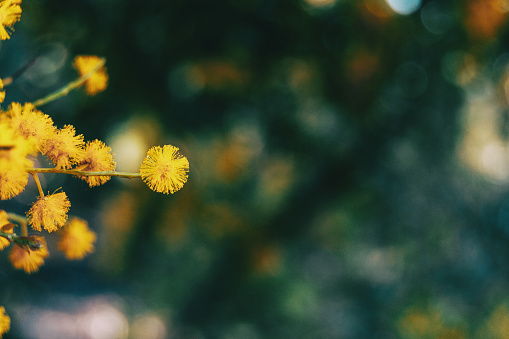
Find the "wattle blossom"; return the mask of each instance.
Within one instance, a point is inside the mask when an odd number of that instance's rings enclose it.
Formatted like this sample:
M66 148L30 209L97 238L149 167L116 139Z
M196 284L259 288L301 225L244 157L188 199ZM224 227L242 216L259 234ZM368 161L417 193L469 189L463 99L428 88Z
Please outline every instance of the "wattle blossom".
M84 144L83 135L75 135L75 128L71 125L67 125L63 128L58 130L52 136L45 140L42 146L42 153L46 155L56 166L56 168L64 169L68 169L72 167L72 165L78 163L82 158L84 154L84 150L83 148Z
M171 145L166 145L162 147L158 146L152 147L148 152L140 168L140 172L142 179L152 190L166 194L175 192L182 188L188 177L187 173L189 170L189 163L187 158L183 156L178 152L179 148Z
M43 263L45 258L49 257L49 254L44 237L34 237L43 244L39 250L32 250L18 246L13 246L12 250L9 256L9 258L13 266L17 269L23 269L27 273L36 272Z
M4 0L0 2L0 40L5 40L10 38L9 32L6 28L12 29L12 25L18 21L19 21L21 16L22 10L20 6L22 0Z
M67 213L70 207L70 203L65 192L60 192L54 194L41 197L35 202L27 213L28 221L31 226L34 230L39 231L43 228L49 232L55 231L66 223L68 217Z
M94 95L106 89L108 82L108 77L105 66L100 68L100 69L93 73L91 77L86 80L85 84L86 90L89 95ZM74 66L78 71L81 77L82 76L93 70L98 64L101 60L98 56L92 56L82 55L76 57L74 61Z
M95 140L87 143L84 150L84 154L80 163L76 168L76 170L91 172L98 172L111 171L115 170L115 163L113 159L113 155L110 147L105 145L101 140ZM110 176L81 176L81 179L85 181L92 187L103 184L111 178Z
M89 229L86 221L78 218L72 218L64 228L62 236L58 244L58 249L63 252L66 258L70 260L78 260L84 258L85 255L94 252L94 244L97 237L95 233Z

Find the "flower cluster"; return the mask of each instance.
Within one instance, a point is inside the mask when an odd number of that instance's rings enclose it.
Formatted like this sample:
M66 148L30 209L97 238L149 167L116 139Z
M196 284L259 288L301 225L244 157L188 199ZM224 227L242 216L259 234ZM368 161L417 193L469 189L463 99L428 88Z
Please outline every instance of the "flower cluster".
M0 200L11 199L25 190L31 175L38 189L39 195L23 217L0 209L0 251L13 244L9 257L12 264L16 269L21 269L28 273L36 272L50 255L43 232L59 234L60 238L57 247L68 260L78 260L93 252L97 237L84 219L67 217L72 204L66 193L59 188L52 193L45 194L38 176L45 173L56 173L72 175L83 180L91 187L103 185L113 176L129 178L140 177L152 190L166 194L175 192L182 188L187 179L189 168L189 161L178 152L178 148L170 145L156 146L148 151L138 173L117 172L111 148L99 140L85 141L83 134L78 134L74 125L65 125L60 128L55 125L51 117L38 108L43 105L67 94L73 89L84 86L88 95L94 95L106 89L108 81L104 59L96 56L76 56L73 65L78 73L78 78L55 92L33 102L22 103L12 102L4 109L0 108ZM8 39L13 24L21 18L21 0L0 0L0 40ZM34 168L36 157L44 157L53 163L54 167L44 168ZM12 83L15 79L5 78L0 80L0 104L5 100L4 87ZM36 233L28 235L29 227Z
M97 236L88 226L86 221L77 217L67 218L71 203L66 193L58 189L51 194L44 194L38 175L44 173L57 173L73 175L83 180L91 187L103 185L113 176L132 178L139 177L154 191L172 194L182 188L187 179L189 164L187 159L178 153L178 148L170 145L156 146L149 150L145 159L141 165L139 173L116 172L112 149L99 140L85 141L84 136L77 133L74 126L68 124L58 129L50 116L39 110L40 106L66 95L73 89L84 86L88 95L94 95L106 89L108 82L104 59L94 56L76 56L73 65L79 75L78 79L69 83L59 90L31 103L12 102L6 109L0 106L0 200L11 199L24 191L28 183L28 177L32 176L38 189L39 195L24 217L0 209L0 251L11 247L9 258L14 268L30 273L36 272L50 255L43 231L57 233L60 238L57 247L68 260L80 260L93 251ZM13 30L12 26L21 18L21 0L0 0L0 40L9 39ZM10 329L11 319L5 312L5 308L0 305L0 338ZM0 104L4 102L6 94L4 88L12 83L15 79L9 77L0 80ZM34 168L35 161L41 155L51 161L55 167L45 168ZM37 233L28 235L29 227Z

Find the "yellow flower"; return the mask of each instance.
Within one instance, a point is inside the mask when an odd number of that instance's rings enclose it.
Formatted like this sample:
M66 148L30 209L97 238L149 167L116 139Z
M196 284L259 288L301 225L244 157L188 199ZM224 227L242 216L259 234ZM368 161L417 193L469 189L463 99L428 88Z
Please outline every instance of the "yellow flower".
M90 95L94 95L106 89L108 81L108 76L106 72L106 68L102 67L86 80L85 84L87 93ZM74 66L78 71L81 77L82 76L93 70L101 60L101 58L94 56L87 56L84 55L80 56L76 56L74 62Z
M21 0L4 0L0 2L0 39L5 40L10 38L9 33L6 29L8 26L12 31L12 25L16 22L20 20L22 10L20 6Z
M27 169L33 166L32 160L27 159L27 155L32 153L34 149L33 144L16 134L16 132L12 127L9 120L5 115L1 115L0 124L0 199L4 200L12 198L22 192L27 184L28 180L28 176Z
M5 313L5 308L2 306L0 306L0 338L4 334L10 330L10 326L11 320L9 316Z
M55 137L57 130L53 123L52 118L38 110L30 103L26 103L22 107L20 103L13 102L9 108L8 113L11 119L13 128L26 139L30 139L38 150L41 152L44 142L52 137Z
M2 232L9 233L13 233L13 230L11 229L7 231L2 229L3 226L10 223L7 214L4 210L0 210L0 229ZM0 237L0 250L2 250L10 244L10 241L3 237Z
M0 103L4 101L5 97L5 91L3 91L4 84L3 83L2 79L0 79Z
M115 170L115 163L113 159L113 155L110 147L105 145L101 140L94 140L86 144L83 157L80 164L76 169L81 171L96 172L111 171ZM111 177L109 176L81 176L81 179L86 181L89 185L91 187L97 186L106 183Z
M14 246L9 256L10 261L16 269L23 269L27 273L36 272L43 263L45 258L49 257L49 254L44 237L34 237L38 240L43 244L41 248L37 250L33 250L25 248L18 246Z
M141 177L146 184L153 190L157 192L161 192L166 194L175 192L182 188L188 177L187 173L189 170L189 163L187 158L178 153L179 148L171 145L165 145L161 148L160 146L155 146L150 149L142 163L140 170Z
M63 129L58 129L52 136L45 140L42 146L42 153L46 155L56 166L56 168L65 169L72 167L72 164L78 163L82 158L84 153L83 146L84 146L83 135L75 135L75 128L71 125L66 125Z
M41 231L41 226L49 232L55 231L60 227L64 225L68 218L67 213L70 207L70 203L64 191L50 195L48 195L42 198L40 196L27 213L28 221L32 228L37 231Z
M72 260L78 260L84 258L85 255L94 251L94 244L96 240L96 234L89 229L86 221L78 218L72 218L67 225L63 228L64 232L58 244L58 249L63 252L67 259Z

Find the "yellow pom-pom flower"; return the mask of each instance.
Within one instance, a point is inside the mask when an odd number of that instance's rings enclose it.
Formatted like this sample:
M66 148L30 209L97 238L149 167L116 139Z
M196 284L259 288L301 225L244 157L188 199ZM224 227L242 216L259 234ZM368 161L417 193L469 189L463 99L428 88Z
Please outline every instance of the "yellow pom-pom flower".
M93 73L91 77L86 80L85 84L87 93L90 95L94 95L106 89L108 82L108 77L105 66L100 68L100 69ZM78 71L81 77L82 76L93 70L98 64L101 60L101 58L94 56L81 55L76 57L74 61L74 66Z
M111 171L115 170L115 163L113 159L113 155L110 147L105 145L101 140L95 140L94 141L88 142L85 147L83 156L79 166L75 169L78 170L92 172L98 172ZM89 185L91 187L97 186L106 183L111 177L109 176L81 176L81 179L86 181Z
M12 30L12 25L18 21L19 21L21 16L22 10L20 6L21 0L2 0L0 3L0 39L5 40L10 38L9 32L7 31L6 26Z
M63 192L53 194L40 198L35 202L27 213L28 221L31 226L34 230L39 231L43 228L50 232L54 231L65 224L68 218L67 213L70 207L70 203L65 193Z
M63 128L58 130L52 136L45 140L42 146L42 153L46 155L56 166L56 168L63 169L67 169L71 168L73 164L78 163L82 158L84 153L83 146L84 146L83 135L75 135L75 128L71 125L67 125Z
M0 79L0 103L4 101L5 97L5 91L3 91L4 85L2 79Z
M6 314L5 309L3 306L0 306L0 338L4 334L10 330L10 325L11 321L10 317Z
M188 177L187 173L189 170L189 163L187 158L183 156L178 152L179 148L171 145L164 145L163 147L155 146L150 149L142 163L140 169L141 178L152 190L166 194L175 192L182 188Z
M34 164L26 157L33 153L34 147L29 141L18 135L10 123L10 119L7 119L4 114L0 120L0 199L4 200L12 198L22 192L27 184L28 180L28 175L27 170Z
M51 117L36 109L34 105L30 103L25 103L23 106L19 103L13 102L10 106L7 112L11 119L13 128L26 139L28 139L33 142L38 151L41 151L45 141L56 136L57 130L53 123Z
M23 269L26 273L30 273L35 272L43 265L45 258L49 257L49 254L44 237L33 237L36 239L42 244L39 250L33 250L25 248L18 246L14 246L9 256L9 259L14 267L17 269Z
M94 252L94 244L97 238L95 233L89 229L86 221L78 218L72 218L63 229L64 232L58 244L58 249L63 252L66 258L70 260L79 260L85 257L86 254Z

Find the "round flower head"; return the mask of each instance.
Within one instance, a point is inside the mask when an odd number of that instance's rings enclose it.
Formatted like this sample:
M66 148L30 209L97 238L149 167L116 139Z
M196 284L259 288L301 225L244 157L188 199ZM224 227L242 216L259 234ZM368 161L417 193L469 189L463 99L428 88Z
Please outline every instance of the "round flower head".
M78 260L84 258L85 255L94 251L94 244L96 240L96 234L89 229L86 221L78 218L72 218L64 228L63 227L64 232L58 244L58 249L63 252L66 258L70 260Z
M45 257L46 259L49 255L44 237L34 237L43 244L39 250L33 250L25 248L18 246L14 246L9 256L9 258L13 266L17 269L23 269L27 273L31 273L37 271L44 262Z
M68 169L74 164L80 161L83 156L83 145L84 147L83 135L75 135L75 128L71 125L66 125L63 129L58 129L54 134L44 141L42 148L42 153L55 163L57 169Z
M94 140L86 144L83 157L79 165L76 169L81 171L96 172L113 171L115 168L115 163L113 159L113 155L110 147L105 145L101 140ZM89 185L91 187L97 186L106 183L111 177L109 176L81 176L81 179L86 181Z
M28 181L28 175L27 170L34 164L26 157L34 151L33 144L16 134L16 132L12 127L8 118L2 114L0 121L0 199L4 200L9 199L17 195L23 191Z
M65 193L63 192L53 194L40 198L35 202L27 213L28 221L32 228L37 231L41 231L42 227L49 232L55 231L60 227L64 225L68 218L67 213L70 207L70 203Z
M19 21L21 16L22 10L20 6L21 0L2 0L0 3L0 39L5 40L10 38L8 31L6 30L6 26L12 29L11 27L15 22Z
M0 78L0 103L4 101L5 97L5 91L3 91L3 89L4 85L2 80Z
M22 106L18 103L15 102L10 105L8 112L12 122L12 125L24 138L32 140L39 151L41 151L43 143L48 139L55 136L57 130L53 123L52 118L36 109L34 105L30 103L26 103Z
M2 306L0 306L0 337L4 334L10 330L10 325L11 321L9 316L5 313L5 308Z
M108 75L107 75L105 67L102 67L91 75L85 82L86 90L89 95L94 95L106 89L108 80ZM101 58L94 56L87 56L83 55L81 56L77 56L74 61L74 66L78 71L81 77L82 76L93 70L96 66L97 68L99 62L101 62Z
M150 149L142 163L140 170L141 178L152 190L166 194L175 192L182 188L188 177L187 173L189 170L189 163L187 158L178 153L179 148L171 145L164 145L163 147L155 146Z

